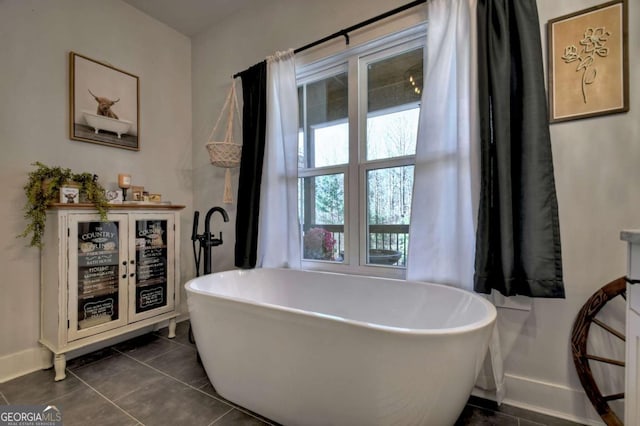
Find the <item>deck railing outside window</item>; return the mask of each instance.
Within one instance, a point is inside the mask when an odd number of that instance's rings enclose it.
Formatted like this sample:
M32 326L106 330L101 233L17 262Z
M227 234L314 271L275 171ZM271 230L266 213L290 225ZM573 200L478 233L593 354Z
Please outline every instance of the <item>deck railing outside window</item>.
M409 225L397 224L373 224L369 226L369 245L370 257L369 263L374 264L383 264L404 267L406 267L407 254L409 235ZM334 259L341 259L345 249L344 244L344 225L310 224L307 228L322 228L332 233L332 235L336 242L334 246ZM396 261L385 259L385 255L389 251L397 252L401 257Z

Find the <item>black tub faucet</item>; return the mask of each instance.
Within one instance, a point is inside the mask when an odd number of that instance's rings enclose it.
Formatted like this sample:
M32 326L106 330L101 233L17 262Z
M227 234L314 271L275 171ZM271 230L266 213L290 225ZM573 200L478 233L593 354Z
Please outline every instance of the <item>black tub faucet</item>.
M211 263L211 248L223 244L222 233L220 231L218 238L214 237L212 233L210 224L212 216L215 212L220 213L224 221L228 223L229 219L227 212L221 207L216 206L209 209L205 217L205 229L203 234L197 234L199 214L198 210L194 212L194 221L192 235L192 239L194 247L194 255L196 259L196 269L197 275L199 275L200 253L202 250L204 253L204 261L203 274L209 274L212 272ZM199 249L196 254L196 242L199 242Z

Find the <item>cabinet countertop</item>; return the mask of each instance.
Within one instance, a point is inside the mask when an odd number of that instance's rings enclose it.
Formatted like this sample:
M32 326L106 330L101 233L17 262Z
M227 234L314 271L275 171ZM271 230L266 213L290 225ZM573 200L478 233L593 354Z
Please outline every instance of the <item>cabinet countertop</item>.
M120 204L109 204L109 211L116 210L137 210L135 209L144 210L180 210L186 207L183 205L179 205L156 203L124 203ZM95 205L90 203L78 204L74 204L54 203L48 208L52 209L73 210L95 210Z

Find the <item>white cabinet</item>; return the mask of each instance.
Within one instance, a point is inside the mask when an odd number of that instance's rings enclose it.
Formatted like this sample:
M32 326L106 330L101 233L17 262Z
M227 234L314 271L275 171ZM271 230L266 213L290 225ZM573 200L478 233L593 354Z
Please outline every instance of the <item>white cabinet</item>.
M184 206L152 205L115 205L111 207L107 221L103 221L91 206L56 205L48 211L41 260L41 343L53 352L56 380L65 379L66 353L110 338L164 321L169 320L170 338L175 337L176 308L179 304L179 223L179 212Z
M626 339L625 390L625 425L640 425L640 283L627 285ZM620 238L628 242L628 278L634 281L640 280L640 230L634 231L623 231Z

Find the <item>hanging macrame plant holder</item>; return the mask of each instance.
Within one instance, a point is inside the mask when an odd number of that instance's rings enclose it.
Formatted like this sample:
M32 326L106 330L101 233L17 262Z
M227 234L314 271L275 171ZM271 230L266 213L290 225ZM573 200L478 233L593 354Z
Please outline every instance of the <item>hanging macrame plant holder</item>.
M214 166L226 168L225 177L225 183L223 203L233 203L233 197L231 185L231 176L230 169L239 166L241 157L242 145L234 142L233 130L234 126L234 120L239 120L239 111L234 79L232 83L223 107L208 140L206 147L209 153L210 161ZM217 129L225 113L227 119L226 130L223 138L218 139Z

